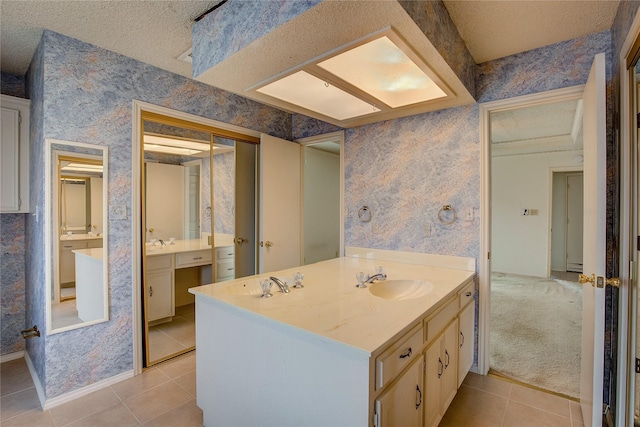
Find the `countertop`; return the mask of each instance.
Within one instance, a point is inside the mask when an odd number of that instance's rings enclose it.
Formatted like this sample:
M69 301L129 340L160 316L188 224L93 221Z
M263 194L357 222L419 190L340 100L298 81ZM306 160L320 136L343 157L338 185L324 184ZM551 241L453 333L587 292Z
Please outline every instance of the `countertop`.
M290 269L188 289L191 293L215 305L221 304L228 309L233 309L248 316L256 315L345 344L370 355L409 325L422 317L460 289L475 275L473 271L352 257L344 257ZM371 275L379 264L383 267L389 280L398 279L417 279L433 283L433 290L426 295L415 299L389 300L375 296L369 292L369 288L356 288L356 273L361 271ZM290 294L282 294L276 285L271 288L272 298L262 298L259 282L270 275L287 279L291 290ZM291 277L298 271L304 274L303 289L293 289Z
M84 256L102 261L103 259L103 248L91 248L87 249L82 249L72 250L73 253Z
M72 234L71 236L63 235L60 236L60 241L71 241L84 240L88 240L103 239L103 236L101 235L77 234Z
M212 249L211 248L206 239L190 239L186 240L175 240L171 245L167 239L166 245L162 246L158 240L155 246L153 246L149 243L145 243L146 256L154 256L172 254L202 250ZM233 239L217 238L214 242L216 248L221 247L233 246Z

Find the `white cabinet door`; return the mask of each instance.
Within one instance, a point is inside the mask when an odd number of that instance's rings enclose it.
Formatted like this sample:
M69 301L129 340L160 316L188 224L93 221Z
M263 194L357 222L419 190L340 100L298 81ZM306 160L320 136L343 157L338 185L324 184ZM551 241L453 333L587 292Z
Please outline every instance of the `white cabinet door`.
M441 354L444 338L443 335L430 345L425 354L426 358L425 395L425 423L425 427L437 427L442 417L441 412L441 378L444 372L444 365Z
M147 320L149 322L163 318L174 316L173 280L173 271L169 270L163 270L165 271L147 272L145 282L147 301L146 307L147 311Z
M474 339L475 305L473 301L459 314L459 338L458 373L458 388L462 384L473 363L474 353Z
M9 213L25 213L29 212L29 117L29 100L1 95L0 100L1 109L0 123L0 212Z
M441 378L442 382L442 387L441 414L443 416L456 394L458 386L457 376L458 372L458 337L459 333L458 326L458 319L456 318L445 331L444 338L442 358L444 365L444 372Z
M423 381L423 366L424 362L421 356L397 381L376 400L376 413L379 418L378 427L392 427L396 426L411 427L422 427L422 421L423 405L425 401Z

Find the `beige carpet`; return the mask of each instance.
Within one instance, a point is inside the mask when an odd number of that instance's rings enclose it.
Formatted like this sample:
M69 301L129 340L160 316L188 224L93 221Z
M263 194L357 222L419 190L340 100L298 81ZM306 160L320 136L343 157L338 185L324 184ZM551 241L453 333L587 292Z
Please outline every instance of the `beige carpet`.
M490 363L491 368L504 376L551 391L572 397L579 397L581 353L582 289L578 283L561 280L545 279L493 273L491 285L491 310Z

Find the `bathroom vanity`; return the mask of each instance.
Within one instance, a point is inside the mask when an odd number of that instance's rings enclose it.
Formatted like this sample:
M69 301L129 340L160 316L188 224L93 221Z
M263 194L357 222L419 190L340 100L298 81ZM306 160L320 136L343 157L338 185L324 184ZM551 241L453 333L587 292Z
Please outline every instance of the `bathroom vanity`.
M206 239L175 240L171 245L168 241L163 245L157 241L154 246L147 244L146 249L146 271L145 290L147 297L147 321L152 322L160 322L164 319L169 319L175 315L175 307L190 301L176 301L177 296L188 294L186 288L191 287L194 279L199 283L213 283L211 264L216 263L216 282L234 278L234 252L233 239L229 238L216 238L214 252ZM185 292L176 292L176 287L182 286L181 273L185 273L191 268L190 275L199 276L185 281L192 284L185 286ZM203 267L205 268L191 269L194 267Z
M349 248L345 257L291 269L190 289L196 296L197 398L207 427L234 425L294 426L437 426L474 360L474 323L475 261L467 258ZM274 276L293 284L292 276L298 271L304 274L303 288L283 293L274 285L271 298L261 298L260 280ZM357 272L373 274L379 265L384 268L388 280L359 288L355 287Z

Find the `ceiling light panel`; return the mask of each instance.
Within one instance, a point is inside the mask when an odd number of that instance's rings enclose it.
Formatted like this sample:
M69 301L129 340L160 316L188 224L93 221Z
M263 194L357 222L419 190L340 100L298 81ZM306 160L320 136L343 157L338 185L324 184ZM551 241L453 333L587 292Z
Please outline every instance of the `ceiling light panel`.
M200 142L191 140L172 138L154 135L144 134L144 150L169 154L188 155L197 155L203 153L207 153L209 150L209 142L205 141Z
M381 101L392 108L396 108L440 98L448 96L443 90L395 44L387 36L383 36L361 45L318 63L318 66Z
M320 113L338 120L344 120L380 111L378 108L304 71L299 71L257 89L261 93L304 108Z

